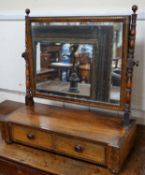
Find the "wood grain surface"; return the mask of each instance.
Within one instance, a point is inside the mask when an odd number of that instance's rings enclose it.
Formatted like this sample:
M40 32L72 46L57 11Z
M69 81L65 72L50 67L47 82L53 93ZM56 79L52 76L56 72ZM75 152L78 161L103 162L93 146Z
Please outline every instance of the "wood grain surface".
M72 136L79 137L93 141L94 141L111 144L118 145L120 141L120 138L123 137L123 136L126 131L126 129L122 127L121 122L122 124L122 118L117 117L113 117L110 115L95 112L91 112L80 110L67 109L62 107L58 107L41 104L36 104L33 106L26 106L24 105L4 118L5 121L7 121L28 126L40 128L46 130L54 131L55 132L64 134L68 134Z
M55 175L97 175L99 174L104 175L109 175L111 174L109 170L101 166L98 166L94 164L83 161L81 161L52 153L36 149L21 145L17 144L6 144L0 137L0 173L3 173L4 175L15 174L15 175L20 174L24 174L28 175L37 174L41 175L45 174L50 175L48 174ZM123 175L145 175L145 131L144 126L138 128L137 138L135 144L135 146L131 153L127 159L120 173L118 174ZM6 108L0 108L0 114L2 115L1 118L4 118L3 114L7 114L13 111L12 107L5 105L4 105L5 103L6 102L2 103ZM14 103L13 106L15 109L20 107L20 103L16 104L16 102L14 106ZM7 100L7 104L9 103L12 106L12 104L8 101Z
M24 146L16 144L9 145L5 143L4 142L4 141L0 139L0 162L3 162L6 158L8 161L6 166L10 165L8 163L15 162L17 166L22 166L25 170L25 166L30 167L35 170L41 170L43 172L48 172L52 174L63 175L97 175L102 173L104 175L110 175L110 172L104 168L89 163L68 158L64 156L60 156L55 154L43 151L38 150ZM138 135L135 146L128 158L121 172L120 171L120 175L145 175L145 132L142 132ZM1 173L1 169L0 167L0 171Z

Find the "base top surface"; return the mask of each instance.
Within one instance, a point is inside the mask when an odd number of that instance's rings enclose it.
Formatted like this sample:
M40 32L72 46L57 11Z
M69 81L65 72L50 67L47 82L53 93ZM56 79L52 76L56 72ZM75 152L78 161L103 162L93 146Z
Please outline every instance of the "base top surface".
M121 118L114 117L107 115L100 114L95 112L91 112L79 110L66 109L61 107L47 106L49 105L40 104L36 104L33 106L24 106L26 105L21 106L14 111L9 114L5 117L2 120L6 122L11 122L19 124L46 130L46 131L50 131L77 137L89 140L96 142L118 146L121 141L125 136L127 132L127 129L123 128L121 124L122 121ZM133 123L130 125L134 125L134 121Z

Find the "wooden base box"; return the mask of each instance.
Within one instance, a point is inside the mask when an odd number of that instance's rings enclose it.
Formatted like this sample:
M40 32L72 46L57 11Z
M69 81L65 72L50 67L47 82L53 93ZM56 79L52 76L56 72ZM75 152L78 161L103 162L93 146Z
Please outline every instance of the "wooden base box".
M122 120L121 117L119 118L99 113L68 109L38 104L33 105L35 106L23 106L19 108L5 117L1 120L2 132L2 136L4 140L8 143L13 143L13 142L25 145L44 150L53 152L71 157L77 159L93 163L107 168L114 174L118 173L133 144L135 136L136 125L133 120L127 128L123 128L121 124Z

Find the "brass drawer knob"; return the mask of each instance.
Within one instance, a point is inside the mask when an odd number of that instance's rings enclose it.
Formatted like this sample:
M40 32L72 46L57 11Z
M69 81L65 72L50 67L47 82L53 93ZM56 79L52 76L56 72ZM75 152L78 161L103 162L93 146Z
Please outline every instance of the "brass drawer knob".
M33 140L35 137L35 135L31 132L27 134L27 137L29 140Z
M75 151L78 152L82 152L83 150L82 146L80 145L76 145L74 148Z

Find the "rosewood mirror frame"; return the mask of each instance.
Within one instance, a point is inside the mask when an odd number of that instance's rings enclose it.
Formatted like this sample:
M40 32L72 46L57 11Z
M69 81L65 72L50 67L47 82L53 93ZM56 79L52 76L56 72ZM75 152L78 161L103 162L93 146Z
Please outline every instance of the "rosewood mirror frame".
M26 18L25 16L26 24L26 51L21 56L25 58L26 64L26 94L25 101L26 105L32 105L34 104L33 97L38 97L53 100L78 104L108 109L115 110L125 111L125 121L126 125L129 121L129 118L131 101L132 79L133 70L133 66L136 64L134 60L135 39L136 33L136 20L137 16L136 12L137 10L137 6L132 6L133 13L132 15L124 16L103 16L99 17L95 16L91 16L69 17L29 17L30 11L31 10L27 9L26 10ZM121 84L120 97L120 103L119 105L115 105L110 103L87 100L85 100L85 101L78 98L64 97L60 96L50 95L47 96L41 93L36 92L35 88L35 84L33 72L33 53L32 42L31 23L34 22L78 22L76 21L83 22L122 22L123 24L123 44L122 48L123 52L122 63Z

